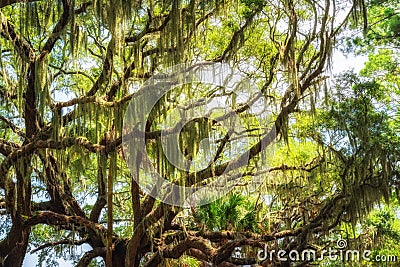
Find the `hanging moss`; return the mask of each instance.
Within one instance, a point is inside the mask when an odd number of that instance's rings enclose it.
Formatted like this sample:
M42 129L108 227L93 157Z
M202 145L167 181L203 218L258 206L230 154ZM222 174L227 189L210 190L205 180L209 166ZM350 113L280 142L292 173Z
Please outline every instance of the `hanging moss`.
M48 65L49 64L48 59L48 55L46 55L43 59L35 62L35 83L34 85L35 89L35 93L38 97L39 95L38 104L39 108L38 109L40 117L44 117L43 116L45 112L45 107L49 105L51 100L49 92Z

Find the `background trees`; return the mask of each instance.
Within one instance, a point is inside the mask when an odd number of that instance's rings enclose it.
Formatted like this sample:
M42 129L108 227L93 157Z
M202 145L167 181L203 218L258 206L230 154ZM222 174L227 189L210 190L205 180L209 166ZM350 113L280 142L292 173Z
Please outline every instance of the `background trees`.
M303 250L310 247L321 248L332 245L331 237L348 238L355 247L363 242L362 235L347 230L356 229L375 204L393 199L398 185L398 156L397 105L392 96L397 96L396 58L386 49L373 56L361 76L351 73L344 74L335 81L328 82L327 71L336 39L352 17L353 28L364 30L366 38L355 38L354 45L374 44L384 42L373 32L396 32L396 1L389 11L371 1L372 9L390 15L390 23L385 17L368 28L362 22L367 16L365 2L312 1L90 1L6 1L0 4L1 60L0 64L1 134L0 196L1 222L0 263L5 266L20 266L29 251L39 253L40 264L49 266L55 257L69 259L79 266L88 266L96 258L110 266L148 266L181 264L228 266L247 263L272 264L257 262L257 250L265 247ZM159 147L161 118L179 103L195 97L219 98L217 92L203 87L194 93L179 88L161 100L148 122L146 140L154 166L166 175L172 174L191 186L204 180L219 178L229 164L247 152L250 160L235 170L244 175L230 195L201 207L185 209L164 204L145 194L134 182L121 153L122 120L129 101L139 95L141 84L155 73L182 62L195 64L204 61L228 62L242 71L263 94L271 111L262 123L254 121L247 103L228 94L228 104L243 120L247 131L254 134L233 156L229 147L235 139L248 138L239 134L234 139L212 121L194 124L197 133L207 133L221 149L208 168L185 175L167 164ZM187 157L195 157L200 137L192 133L181 138L181 145L187 147ZM367 224L396 238L391 229L370 218ZM274 156L263 153L262 144L269 146L276 140ZM237 246L248 255L242 259L231 257ZM250 177L259 177L264 182L255 188L249 183ZM79 253L73 248L84 243L91 247L84 253ZM140 167L133 175L145 175L146 170ZM286 266L290 262L274 262Z

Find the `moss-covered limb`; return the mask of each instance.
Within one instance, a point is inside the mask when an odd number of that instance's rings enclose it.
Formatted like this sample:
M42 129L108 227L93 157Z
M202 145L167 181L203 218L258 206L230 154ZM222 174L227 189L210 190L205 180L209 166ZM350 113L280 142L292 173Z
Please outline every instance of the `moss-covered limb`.
M34 61L35 57L35 55L33 47L26 41L19 36L15 29L13 25L10 24L10 23L1 11L0 12L0 34L12 44L19 55L25 62L30 62Z
M139 41L146 35L162 31L167 25L170 20L171 16L171 13L168 13L164 18L163 22L158 26L153 26L151 25L153 20L152 16L150 12L148 12L148 18L145 25L144 29L140 32L132 36L126 37L125 40L126 43L133 43Z
M14 150L19 148L20 147L19 145L12 142L10 142L1 138L0 139L0 154L7 156L13 152Z
M38 0L4 0L0 2L0 8L6 7L7 6L19 3L33 2L40 1Z
M148 194L150 195L146 195L144 199L141 203L141 213L140 217L143 218L148 214L149 214L153 207L155 202L155 198L151 196L153 194ZM158 189L155 186L153 189L154 191Z
M49 211L44 211L36 214L26 219L24 223L24 227L31 227L40 224L45 224L55 226L61 226L65 229L73 230L75 229L79 229L84 232L88 230L94 231L99 234L106 235L106 228L100 224L92 222L88 219L83 218L79 216L70 216Z
M82 137L71 137L69 138L65 138L60 141L45 140L40 140L33 143L33 147L36 149L44 148L59 149L64 149L71 146L76 145L82 146L91 152L99 152L100 150L105 148L105 146L97 144L94 144L87 140L86 138Z
M218 176L225 172L228 166L234 166L235 169L244 166L248 162L244 159L253 158L261 152L265 147L269 146L278 135L287 135L287 130L285 126L289 115L294 112L300 99L299 96L303 95L310 87L313 83L323 72L329 57L329 47L331 46L332 38L325 31L321 31L320 36L320 52L315 60L316 62L318 58L318 65L301 80L295 80L294 82L299 84L289 86L289 87L281 101L281 110L276 119L273 127L259 142L254 145L247 151L237 158L229 162L216 166L211 166L199 172L193 174L189 174L188 180L192 182L209 178L213 176ZM327 21L328 11L326 11L323 18L323 21L326 25ZM323 29L328 26L324 25Z
M60 37L62 33L65 29L74 13L72 2L71 0L62 0L63 10L63 12L55 26L53 30L43 47L41 51L39 59L40 58L42 58L47 54L51 52L55 44Z
M155 266L161 263L165 259L175 259L180 257L190 251L195 253L189 253L193 256L197 258L202 261L211 262L217 266L223 262L232 260L231 256L233 251L235 247L246 246L250 246L254 247L263 248L264 242L262 239L256 240L249 238L248 239L232 240L229 242L216 248L211 245L208 239L204 238L200 236L189 236L184 239L176 242L171 246L160 247L160 248L151 258L146 264L145 266Z
M252 24L255 17L263 10L264 6L260 4L257 7L246 19L245 23L236 31L234 32L228 45L221 55L216 59L214 60L217 61L225 61L230 59L243 44L245 40L245 32Z
M50 211L42 211L35 214L27 218L24 222L23 227L26 229L31 229L34 225L44 224L52 226L59 227L66 230L75 231L79 233L83 237L88 237L87 242L93 247L106 247L104 242L106 237L107 229L103 226L88 219L83 217L74 215L70 216Z
M133 217L134 227L138 227L142 217L140 198L140 190L138 182L140 177L139 177L141 161L142 161L142 156L140 152L136 155L136 160L135 165L136 167L135 174L132 175L131 180L131 189L130 187L131 195L131 200L133 212ZM136 177L132 176L136 174Z
M110 155L110 165L108 170L107 187L107 235L106 250L107 248L106 257L106 267L112 267L112 263L113 243L113 207L114 183L116 176L117 169L116 160L117 155L115 150ZM115 138L114 136L111 136L111 140Z
M118 91L124 83L126 83L128 79L132 77L133 73L137 66L137 62L134 61L126 67L125 66L124 71L122 77L117 80L112 82L110 88L106 94L105 99L109 101L115 100L114 99ZM118 103L122 104L126 102L128 100L130 100L133 95L133 94L129 95L125 95L122 99L118 100Z
M108 107L115 107L120 106L126 103L131 100L134 95L135 94L129 94L116 101L108 101L107 102L108 98L107 96L102 97L96 96L84 96L76 98L70 100L65 102L61 102L57 103L52 106L53 109L60 109L64 107L69 107L78 104L82 104L80 105L86 104L95 103L101 106Z
M252 232L228 231L210 231L206 230L198 231L192 231L174 230L163 233L162 238L163 242L167 245L175 245L177 240L184 240L188 235L194 237L201 237L208 240L213 243L221 243L227 240L234 240L248 238L246 239L261 240L268 241L273 240L287 236L294 236L295 234L293 231L289 232L281 232L273 234L267 235L263 235Z
M88 238L82 238L84 239L77 240L67 239L63 239L58 241L46 243L37 247L29 252L32 254L33 254L37 252L46 248L62 245L80 245L84 244L88 242Z
M101 151L96 155L98 155L98 159L97 184L97 196L96 201L91 211L90 216L90 220L95 221L93 222L98 222L101 213L107 202L106 197L107 199L106 192L107 192L106 185L106 170L108 157L106 151ZM100 142L100 144L107 144L107 138L108 138L107 134L105 134Z
M0 28L1 35L6 39L11 42L18 54L21 58L24 64L29 66L27 72L22 75L27 75L28 81L25 93L25 97L24 116L26 125L26 134L28 138L32 137L39 129L39 119L37 109L37 98L36 100L37 92L35 92L37 76L35 62L36 59L34 50L32 46L18 35L14 28L5 17L0 10L0 19L1 23ZM21 77L22 81L25 77Z
M41 140L33 141L23 146L16 150L7 157L2 163L0 169L1 173L6 172L12 162L17 159L28 155L32 153L36 150L45 148L56 149L64 149L71 146L76 145L82 146L91 152L98 152L107 147L102 145L97 144L93 144L84 137L71 137L69 138L65 138L61 141L45 140Z
M336 210L340 202L344 199L344 195L337 195L330 200L324 207L324 214L322 214L304 226L295 229L283 230L278 232L267 234L258 234L251 232L217 231L192 231L184 232L180 230L169 232L164 234L162 239L166 246L158 252L160 255L155 254L150 262L157 262L160 260L159 256L161 255L165 258L174 258L193 249L201 251L203 253L193 253L194 256L198 255L200 260L204 260L215 264L219 264L226 261L231 262L235 262L231 257L233 251L235 247L246 246L257 248L263 248L266 243L290 237L295 238L302 238L310 233L317 234L325 233L336 226L338 222ZM301 245L293 241L291 249L300 249L296 245ZM332 220L331 225L326 221ZM210 240L213 246L208 245ZM205 242L208 246L203 246ZM203 257L207 254L207 258Z
M84 253L84 254L79 261L76 266L77 267L87 267L94 258L99 257L105 257L106 253L106 248L104 247L97 247L93 249Z
M88 8L89 7L93 5L93 2L92 1L88 1L83 3L80 6L74 10L74 12L76 15L79 14L86 13Z
M222 263L226 261L230 261L233 252L236 247L244 246L248 246L258 248L262 248L265 243L265 242L261 240L247 239L242 239L238 240L235 240L231 242L228 242L222 245L218 248L216 250L214 254L211 258L211 262L217 266Z
M102 65L102 70L96 81L93 85L92 88L86 93L86 97L93 96L100 90L100 91L104 91L105 88L110 81L111 79L112 71L112 67L115 54L115 43L113 39L108 43L108 44L105 57L103 62Z
M161 202L158 206L154 207L154 199L150 198L146 198L146 199L141 206L140 213L141 217L139 217L140 220L136 226L133 234L129 240L126 249L126 253L125 266L136 266L135 261L137 264L137 257L140 253L144 253L140 249L147 246L147 242L148 243L154 242L152 240L144 236L146 232L152 231L154 235L162 235L162 232L167 230L171 228L170 224L175 217L180 208L175 208L176 210L172 207ZM157 221L161 223L153 230L149 230ZM140 214L135 213L136 217ZM148 209L149 213L145 213Z
M15 150L11 153L1 162L0 167L0 188L4 188L5 184L5 178L10 169L13 164L17 159L26 157L30 155L39 149L49 148L54 149L64 149L70 147L74 145L78 145L92 152L98 152L102 150L110 151L114 149L115 151L115 144L109 144L106 146L91 143L87 139L82 137L76 138L66 138L61 141L46 140L46 141L43 140L33 141Z
M322 157L317 157L307 163L300 165L289 165L283 164L278 166L274 166L267 169L258 171L254 169L247 171L242 172L235 174L229 176L228 182L234 181L241 177L259 177L260 175L264 175L269 173L278 172L296 171L311 172L325 163L326 159ZM193 186L198 187L204 186L210 183L214 180L214 177L210 177L212 178L197 181Z
M144 266L148 267L152 266L156 266L162 262L164 258L174 258L174 259L178 258L185 253L188 249L196 249L200 251L205 255L206 255L210 258L216 253L215 249L204 239L200 237L189 237L185 240L181 241L177 244L171 248L168 247L158 251L154 254L151 258Z
M199 250L194 248L189 248L185 253L185 255L192 257L200 261L200 262L204 264L208 264L208 256L206 254Z
M128 43L132 43L136 42L140 40L147 35L150 34L163 31L167 25L170 21L172 14L172 9L168 14L164 16L162 23L158 26L151 26L151 24L154 20L155 19L151 17L151 14L148 15L149 19L147 20L145 28L140 32L139 33L129 37L125 38L125 42ZM196 20L194 24L196 28L211 17L216 13L216 7L209 12L200 18ZM181 11L183 13L188 12L188 8L182 8ZM187 41L188 37L192 36L194 31L190 31L187 37L186 38Z
M44 165L44 174L39 173L39 178L46 186L47 191L50 197L49 203L45 202L39 205L34 205L33 207L35 211L46 211L46 210L55 212L60 213L66 213L70 214L71 211L68 210L68 201L64 198L63 185L62 177L60 177L55 173L54 169L49 161L46 157L46 153L39 153L39 157Z
M21 266L27 249L29 239L30 229L23 227L24 218L31 216L31 192L32 190L30 176L32 171L29 165L30 158L21 158L13 162L13 164L15 171L16 183L10 180L6 180L6 186L5 190L6 198L5 198L7 210L9 212L12 222L12 226L5 239L0 242L0 261L6 266Z
M107 87L111 83L111 79L113 67L112 68L115 55L115 41L112 39L108 44L102 65L102 69L100 74L97 78L92 86L84 95L82 101L88 101L85 103L90 103L97 98L94 97L99 91L104 93ZM77 110L73 110L63 115L61 120L64 126L66 125L75 119L83 117L83 113L77 113ZM92 96L94 99L91 99ZM101 101L101 98L98 100Z
M0 120L7 124L7 125L12 131L20 136L20 137L25 138L26 138L25 134L22 129L21 129L14 124L11 120L1 115L0 116Z
M78 70L65 70L64 68L51 64L48 66L55 69L59 71L53 76L53 79L55 79L59 76L64 75L81 75L91 81L92 84L96 83L95 82L94 78L91 75L84 71Z
M201 236L214 242L220 242L226 240L233 240L246 238L249 239L264 241L266 242L290 236L294 236L298 234L300 230L284 230L276 233L266 234L259 234L252 232L246 232L224 231L207 231L191 232L188 233L195 236Z
M73 214L85 218L87 217L85 213L82 209L73 195L73 192L70 184L70 180L67 176L65 172L61 169L60 164L57 160L53 155L52 151L46 151L44 154L42 150L40 153L40 157L45 170L46 175L43 182L47 185L48 192L51 197L52 195L51 199L55 205L53 209L57 210L56 207L57 207L61 210L63 214Z
M28 80L25 92L24 114L25 126L25 133L27 138L31 138L37 133L38 133L43 123L42 119L39 113L38 95L41 91L41 78L47 75L38 70L36 61L34 61L29 64L27 76L27 80Z

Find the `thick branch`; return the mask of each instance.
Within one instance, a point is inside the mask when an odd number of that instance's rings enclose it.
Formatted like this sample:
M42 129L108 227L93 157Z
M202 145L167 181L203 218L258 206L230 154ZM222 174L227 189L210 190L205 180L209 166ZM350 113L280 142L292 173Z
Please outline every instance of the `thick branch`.
M218 60L219 61L225 60L229 58L232 53L235 53L235 50L238 49L240 44L244 42L244 32L249 28L257 14L259 14L263 9L263 5L260 4L257 8L246 20L243 26L240 27L233 35L227 47L222 54Z
M34 51L30 44L21 38L16 32L14 28L0 10L0 31L1 35L13 44L16 50L22 59L26 62L31 62L34 60L35 56Z
M7 7L5 6L12 5L18 3L34 2L39 1L41 0L3 0L1 1L0 2L0 8Z
M187 239L180 242L172 248L166 248L160 251L156 252L153 256L144 266L156 266L161 263L163 258L172 258L176 259L183 255L187 250L191 249L195 249L201 251L205 255L211 256L215 253L215 249L208 243L208 241L202 238L188 237Z
M52 108L55 109L60 109L64 107L67 107L72 106L77 104L96 103L102 106L110 107L114 107L119 106L131 100L134 94L130 94L121 98L120 100L116 101L107 101L107 97L87 96L86 96L75 98L65 102L61 102L53 105Z
M69 216L48 211L44 211L46 212L41 212L29 218L25 221L25 227L31 227L40 224L46 224L54 226L61 226L67 229L77 229L77 227L81 227L83 229L88 229L93 231L97 233L101 233L105 235L106 229L101 225L79 216Z
M1 138L0 139L0 154L7 156L13 152L14 150L19 148L20 147L16 144L8 141Z
M104 247L98 247L85 253L76 266L79 267L85 267L89 266L90 262L95 258L99 256L103 256L104 257L106 252L106 248Z
M70 19L72 13L72 6L70 0L62 0L63 8L63 12L53 31L43 47L40 57L44 57L44 55L49 53L53 48L56 42L67 25Z
M89 240L87 239L78 240L78 241L68 239L64 239L59 241L46 243L30 251L30 254L33 254L40 250L44 249L48 247L52 247L60 245L81 245L87 242Z

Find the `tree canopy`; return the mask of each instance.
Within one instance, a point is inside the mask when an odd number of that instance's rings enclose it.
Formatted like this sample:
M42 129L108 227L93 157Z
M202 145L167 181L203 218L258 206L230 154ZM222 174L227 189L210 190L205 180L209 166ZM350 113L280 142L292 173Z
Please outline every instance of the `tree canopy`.
M305 266L312 263L341 267L339 259L317 257L284 261L276 256L260 260L260 249L304 252L312 248L319 256L324 249L337 246L336 240L346 241L344 248L374 251L370 260L360 259L362 266L378 264L373 257L382 253L399 257L400 225L398 221L399 174L399 106L398 49L400 18L398 1L237 0L231 1L164 0L160 1L5 0L0 2L0 216L0 266L22 266L23 262L40 266L57 266L62 258L76 266ZM351 53L368 55L368 60L360 73L348 71L332 77L330 70L335 63L334 53L339 49ZM231 91L227 89L229 81L201 84L196 80L183 84L178 73L188 74L200 69L213 77L220 75L220 66L228 66L236 72L225 77L234 81ZM186 192L175 194L152 180L154 173L187 190L210 184L196 198L196 206L179 198ZM227 187L231 190L216 198L209 198L209 188ZM127 150L124 144L138 131L144 144L135 143ZM154 90L153 81L169 88L166 92ZM27 254L36 255L37 263L26 262ZM142 145L146 154L136 152L136 146ZM152 106L148 106L155 93L158 97ZM206 104L209 109L195 109ZM239 77L247 82L236 81Z

